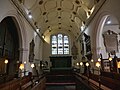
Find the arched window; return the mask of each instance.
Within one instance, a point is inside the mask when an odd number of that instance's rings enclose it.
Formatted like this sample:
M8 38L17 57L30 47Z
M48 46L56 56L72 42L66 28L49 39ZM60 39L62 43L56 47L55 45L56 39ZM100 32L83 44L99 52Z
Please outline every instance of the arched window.
M65 55L69 54L69 39L67 35L62 34L58 34L56 35L52 35L51 39L52 49L52 55L58 55L56 54L61 55L62 55L65 54L63 55L67 54Z

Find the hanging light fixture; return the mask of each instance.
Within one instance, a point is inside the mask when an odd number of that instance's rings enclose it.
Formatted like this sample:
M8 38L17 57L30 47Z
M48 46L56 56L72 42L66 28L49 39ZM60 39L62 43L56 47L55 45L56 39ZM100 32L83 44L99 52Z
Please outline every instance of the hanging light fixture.
M19 67L22 71L24 68L24 64L20 64L20 67Z

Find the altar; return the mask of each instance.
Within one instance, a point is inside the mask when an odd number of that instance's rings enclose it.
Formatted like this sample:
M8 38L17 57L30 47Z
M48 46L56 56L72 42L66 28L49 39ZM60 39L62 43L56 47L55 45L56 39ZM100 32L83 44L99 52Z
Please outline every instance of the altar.
M68 71L71 71L72 67L72 65L71 56L50 56L51 67L51 71L58 71L56 72L61 71L59 72L66 71L64 72Z

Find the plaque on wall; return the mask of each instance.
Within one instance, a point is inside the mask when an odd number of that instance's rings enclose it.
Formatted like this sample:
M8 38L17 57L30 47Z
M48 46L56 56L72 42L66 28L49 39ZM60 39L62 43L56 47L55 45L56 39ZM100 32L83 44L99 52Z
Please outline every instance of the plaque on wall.
M117 52L118 52L118 46L117 33L114 32L110 30L109 30L103 33L104 43L104 44L106 48L106 52L110 53L114 51Z
M75 42L73 42L73 45L71 49L72 56L75 61L77 58L78 53L78 49L75 44Z
M91 51L91 45L90 36L84 33L85 41L86 50L86 54L89 54Z
M35 45L34 40L33 38L31 42L30 41L29 53L29 62L33 62L34 58L35 54L34 56L34 49Z

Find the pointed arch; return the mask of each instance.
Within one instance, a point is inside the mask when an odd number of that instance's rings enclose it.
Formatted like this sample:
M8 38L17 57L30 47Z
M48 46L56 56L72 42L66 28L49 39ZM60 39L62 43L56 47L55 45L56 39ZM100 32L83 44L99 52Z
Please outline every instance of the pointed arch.
M97 57L94 57L96 61L99 56L101 52L102 47L101 44L102 36L103 28L108 17L110 16L114 16L116 19L117 20L118 20L117 17L116 17L112 14L109 12L103 12L98 16L100 17L96 20L98 20L95 26L95 29L92 31L94 32L93 35L94 33L93 38L93 42L94 40L93 45L95 50L95 54L94 52L95 55L93 55ZM119 24L119 21L118 22Z
M26 34L25 26L23 20L22 20L22 17L19 16L18 12L15 11L13 10L6 13L5 15L4 15L0 18L0 23L3 19L7 17L12 17L13 20L16 26L17 29L17 32L18 32L18 37L19 37L19 51L20 51L20 56L19 59L20 61L27 60L26 54L28 54L28 46L27 46L27 42L26 42L27 41L27 34ZM25 54L24 52L26 52ZM23 54L24 53L24 54Z

